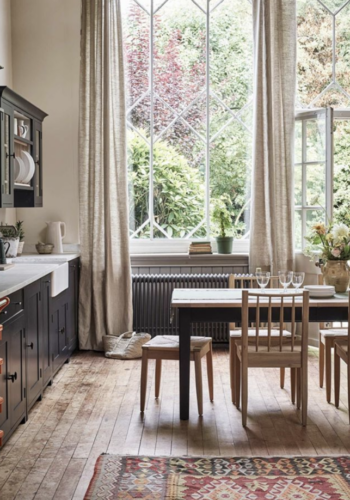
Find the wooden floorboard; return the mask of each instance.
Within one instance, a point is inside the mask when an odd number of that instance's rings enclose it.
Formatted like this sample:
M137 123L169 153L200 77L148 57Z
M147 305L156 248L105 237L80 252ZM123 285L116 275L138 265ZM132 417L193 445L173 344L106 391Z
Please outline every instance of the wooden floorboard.
M231 402L228 350L222 348L214 350L214 403L209 402L206 367L203 360L204 418L198 417L193 369L191 373L191 394L190 421L179 421L179 406L178 363L174 361L164 362L160 398L154 399L154 362L150 360L145 415L139 413L139 400L140 360L118 361L104 358L102 354L90 352L78 352L72 357L71 362L63 367L54 379L53 385L47 388L42 401L37 402L30 413L28 422L20 426L0 452L0 500L82 500L92 476L96 459L102 453L178 456L185 455L245 456L258 455L322 455L350 453L350 431L347 404L346 372L343 365L339 409L326 402L325 389L318 388L318 350L311 347L309 357L309 402L308 425L305 429L300 425L300 412L290 403L290 378L287 370L284 390L279 388L279 370L251 369L249 376L248 425L245 430L241 424L241 414Z

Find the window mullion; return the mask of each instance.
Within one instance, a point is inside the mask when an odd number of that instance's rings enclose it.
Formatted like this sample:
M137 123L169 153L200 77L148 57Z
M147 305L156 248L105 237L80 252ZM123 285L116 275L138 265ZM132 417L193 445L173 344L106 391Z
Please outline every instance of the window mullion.
M153 157L154 139L153 135L154 127L154 72L153 73L154 65L154 0L151 0L150 27L150 157L149 176L150 174L149 183L149 208L150 230L150 239L153 240L154 238L154 201L153 197L154 191L153 166Z
M206 19L206 163L205 186L205 207L206 225L207 237L211 236L210 235L210 52L209 54L210 46L209 34L210 26L210 11L209 0L207 0Z

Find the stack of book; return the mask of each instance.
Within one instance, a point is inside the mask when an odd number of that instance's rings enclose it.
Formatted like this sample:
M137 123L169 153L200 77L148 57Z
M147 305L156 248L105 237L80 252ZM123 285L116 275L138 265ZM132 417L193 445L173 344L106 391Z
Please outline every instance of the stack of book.
M212 250L211 243L210 241L201 241L197 242L192 242L189 247L189 254L191 255L198 254L212 254Z

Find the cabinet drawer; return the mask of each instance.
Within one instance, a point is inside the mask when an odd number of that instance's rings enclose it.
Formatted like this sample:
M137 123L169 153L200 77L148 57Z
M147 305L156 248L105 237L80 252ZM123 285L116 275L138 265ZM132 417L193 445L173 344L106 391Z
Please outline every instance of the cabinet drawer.
M14 316L19 313L23 311L23 304L24 306L23 297L23 289L21 289L8 296L10 300L10 303L7 308L0 313L0 323L3 323L2 324L6 322Z

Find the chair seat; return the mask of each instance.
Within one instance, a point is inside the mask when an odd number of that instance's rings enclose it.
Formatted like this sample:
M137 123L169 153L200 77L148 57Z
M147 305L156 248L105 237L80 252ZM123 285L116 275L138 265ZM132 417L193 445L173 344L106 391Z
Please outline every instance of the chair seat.
M154 350L166 350L179 351L179 336L173 335L158 335L143 345L143 348ZM212 342L212 339L207 337L203 337L191 336L191 345L190 347L191 351L199 350L208 345Z
M279 346L271 346L269 351L267 346L259 346L259 350L256 351L255 345L248 345L248 365L251 367L261 367L280 368L282 367L299 368L301 364L301 345L295 345L293 351L285 349L281 351ZM239 360L242 361L242 345L237 342L237 355Z
M240 338L242 335L242 330L240 329L230 330L230 337L233 338ZM268 335L268 330L266 329L259 329L259 337L267 337ZM248 331L248 337L255 337L256 335L256 330L257 329L253 328L249 330ZM280 331L276 329L272 329L271 332L271 336L274 337L279 337L280 333ZM291 333L287 330L283 330L282 336L285 337L290 337Z
M347 329L341 328L340 329L335 328L330 329L321 329L319 333L325 337L345 337L349 334L348 333Z

